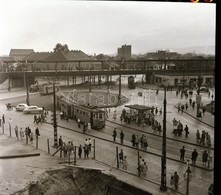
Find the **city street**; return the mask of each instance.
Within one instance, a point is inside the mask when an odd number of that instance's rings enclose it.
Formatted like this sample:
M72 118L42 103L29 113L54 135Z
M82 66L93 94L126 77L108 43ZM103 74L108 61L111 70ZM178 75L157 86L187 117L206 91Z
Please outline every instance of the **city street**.
M131 136L133 132L139 135L147 134L149 147L146 151L139 150L140 156L147 162L148 170L146 180L160 185L161 171L161 160L162 136L159 132L155 132L151 127L147 126L143 128L134 123L128 124L120 122L120 115L124 106L116 108L117 114L117 119L113 121L112 116L114 108L111 108L105 129L98 131L92 130L83 134L81 129L78 128L76 122L72 120L67 121L61 120L58 116L58 135L63 137L64 142L73 141L75 146L84 145L84 140L90 138L96 140L96 160L103 162L110 166L116 166L116 147L123 150L128 160L128 172L137 175L137 160L138 150L133 148L131 142ZM167 165L167 186L170 187L170 177L176 170L180 176L179 191L184 195L186 191L186 178L183 176L187 168L184 162L179 161L179 150L184 144L186 148L186 158L191 159L191 153L195 147L199 154L197 161L196 166L191 166L192 174L190 181L190 191L197 195L207 195L208 186L213 182L213 161L209 167L202 166L202 151L207 149L196 144L195 134L197 129L202 130L206 130L211 136L212 143L211 154L213 157L214 137L214 130L213 126L214 120L213 116L209 113L200 121L193 117L195 112L190 107L188 113L178 114L176 106L179 102L184 103L188 101L175 96L175 91L171 92L167 92ZM9 102L13 105L20 103L25 103L27 93L23 90L18 92L8 92L1 93L1 102L0 100L1 115L5 114L6 123L4 129L6 135L9 135L8 119L11 118L13 122L12 127L12 138L16 139L14 132L15 125L24 129L28 126L34 131L38 125L41 135L39 138L39 148L44 151L47 151L47 139L51 140L49 145L53 145L53 126L47 123L36 125L33 121L33 115L26 115L20 112L6 110L5 104ZM50 110L52 105L52 95L48 96L42 96L38 93L30 94L30 99L31 105L44 106L46 110ZM174 136L172 132L172 121L174 117L179 120L184 124L188 124L190 132L188 139L183 135L179 137ZM138 97L136 94L144 89L138 88L129 91L126 86L122 86L122 95L125 95L131 101L127 104L147 104L142 97ZM157 99L155 93L155 86L145 86L151 88L153 93L150 98L151 106L163 107L163 91L159 91ZM122 146L118 136L115 144L113 143L112 132L115 127L119 135L121 129L125 134L125 140ZM206 94L203 94L203 103L209 103L210 100ZM157 114L156 118L162 125L162 115ZM117 86L114 86L111 91L116 94L118 91ZM47 122L51 123L50 113L47 117ZM35 147L35 140L32 146ZM51 152L56 150L53 147Z

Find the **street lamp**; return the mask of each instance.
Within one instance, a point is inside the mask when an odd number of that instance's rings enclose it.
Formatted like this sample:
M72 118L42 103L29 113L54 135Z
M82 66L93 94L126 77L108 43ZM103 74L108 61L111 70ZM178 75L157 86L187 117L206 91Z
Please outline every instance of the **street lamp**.
M200 74L199 73L198 79L198 83L197 81L198 86L196 98L197 110L196 116L199 117L199 112L201 101L200 88L202 84L202 78Z
M167 184L166 179L166 103L167 105L166 98L166 87L164 87L164 99L163 104L164 104L163 121L163 130L162 145L162 149L161 166L161 183L160 190L162 191L166 191L167 189L166 182Z
M27 66L27 59L24 67L25 84L26 88L26 102L28 106L30 105L29 96L29 86L28 81Z
M57 120L56 116L57 118L56 113L56 101L55 86L55 81L53 81L53 120L54 134L54 147L57 147L58 146L58 142L57 127Z
M149 107L151 104L151 99L150 101L151 95L151 90L150 88L148 94L149 92L149 98L148 103L149 101Z

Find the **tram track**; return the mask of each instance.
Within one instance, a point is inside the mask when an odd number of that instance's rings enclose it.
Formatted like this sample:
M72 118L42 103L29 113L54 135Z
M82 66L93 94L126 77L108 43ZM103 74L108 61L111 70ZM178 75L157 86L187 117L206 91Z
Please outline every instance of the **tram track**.
M162 157L162 156L160 152L158 153L152 151L153 149L148 147L147 151L139 148L136 148L127 144L122 144L118 142L115 142L109 139L101 137L102 136L93 135L85 133L82 132L84 131L80 131L76 129L63 126L62 125L58 125L58 127L68 131L71 131L82 134L83 135L89 135L89 136L94 138L97 139L111 143L116 145L123 146L127 148L137 150L137 151L145 153L156 156L160 158ZM187 163L186 162L178 160L178 159L167 156L166 158L169 160L177 162L183 164ZM205 170L210 171L214 170L212 169L208 169L208 168L197 165L191 165L194 167ZM102 134L110 136L111 134L104 132L98 131L100 135L102 132ZM53 125L52 124L48 122L44 122L51 125Z
M133 130L134 131L139 132L145 134L152 135L150 136L160 137L162 138L163 136L159 134L158 135L155 133L153 133L141 130L133 127L134 128L121 124L118 123L113 121L107 120L108 122L118 126ZM208 147L206 146L201 145L194 143L186 141L184 141L168 137L165 138L168 140L178 142L194 146L201 148L208 149ZM115 128L113 127L117 128L114 126L109 125L109 126ZM214 148L212 147L209 149L214 150ZM108 126L107 123L106 126Z

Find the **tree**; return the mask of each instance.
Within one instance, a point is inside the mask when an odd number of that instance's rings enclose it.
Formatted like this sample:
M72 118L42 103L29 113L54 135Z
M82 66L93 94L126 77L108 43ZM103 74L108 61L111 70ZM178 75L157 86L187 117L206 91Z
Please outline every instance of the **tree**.
M63 44L63 45L59 43L57 43L54 49L54 52L60 52L58 51L68 52L69 50L68 45L67 44Z

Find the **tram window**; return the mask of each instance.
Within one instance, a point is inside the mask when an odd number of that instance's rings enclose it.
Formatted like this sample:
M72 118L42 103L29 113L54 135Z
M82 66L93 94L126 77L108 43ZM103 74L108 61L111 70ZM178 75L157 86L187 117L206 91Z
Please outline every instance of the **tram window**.
M93 117L94 119L98 119L98 117L97 113L94 113Z
M101 119L103 119L103 114L100 113L99 115L99 119L103 120Z
M80 109L80 114L82 114L82 111Z
M77 113L79 113L79 110L77 108Z
M83 115L85 115L85 112L83 110Z

